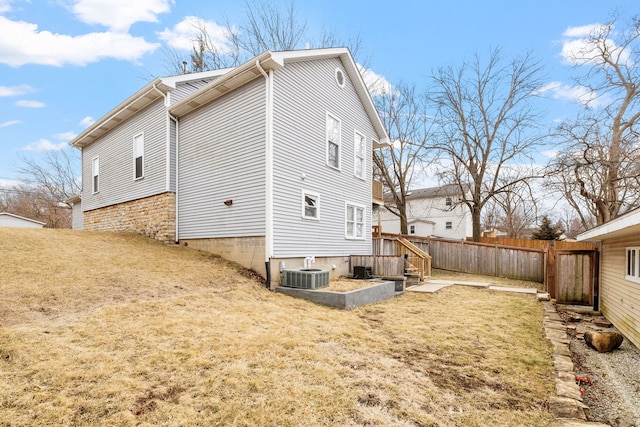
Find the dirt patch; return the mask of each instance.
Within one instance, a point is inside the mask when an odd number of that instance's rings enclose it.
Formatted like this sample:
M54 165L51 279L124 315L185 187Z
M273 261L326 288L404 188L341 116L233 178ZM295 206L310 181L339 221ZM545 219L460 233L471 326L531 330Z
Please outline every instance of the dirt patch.
M331 281L328 287L321 288L320 290L323 290L337 292L347 292L375 285L381 282L374 282L363 280L351 279L342 277L337 280Z

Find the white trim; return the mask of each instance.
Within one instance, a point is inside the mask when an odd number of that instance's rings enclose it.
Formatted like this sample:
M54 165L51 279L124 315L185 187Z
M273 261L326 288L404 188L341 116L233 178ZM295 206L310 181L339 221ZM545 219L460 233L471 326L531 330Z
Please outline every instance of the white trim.
M265 262L268 263L273 256L274 250L274 216L273 212L274 208L273 199L273 70L265 71L261 64L259 59L256 59L255 66L265 78L265 161L265 223Z
M367 228L366 219L366 206L356 203L345 201L344 226L344 235L346 240L366 240L366 232ZM355 236L355 227L354 230L354 236L350 236L348 233L348 212L350 207L362 209L362 236L360 237ZM354 224L358 224L354 215Z
M342 149L341 145L342 133L342 123L340 119L336 116L330 112L326 111L325 126L325 162L327 166L338 171L341 171ZM329 159L329 146L330 142L329 137L329 117L338 122L338 141L331 141L337 145L337 165L330 164Z
M302 190L301 191L301 215L302 219L306 220L315 221L320 221L320 197L318 193ZM315 202L316 216L306 216L306 196L309 196L313 198Z
M175 176L175 242L178 243L179 241L179 182L179 124L178 119L169 114L170 120L174 120L176 129L175 136Z
M31 222L42 225L46 225L46 222L43 222L28 218L13 214L6 212L0 212L0 216L7 216L12 217L23 220Z
M133 136L133 177L134 181L137 181L143 179L145 175L144 173L145 169L144 165L145 159L144 151L145 153L144 144L145 140L144 135L144 131L138 133ZM139 137L141 137L142 148L142 152L141 156L136 156L137 153L136 148L136 142ZM136 165L136 161L137 157L141 157L141 174L138 178L136 175L137 170Z
M367 144L365 135L358 131L359 130L354 130L354 176L359 179L366 181L366 146ZM359 157L358 155L356 142L358 137L360 137L362 142L362 157ZM361 163L362 171L362 175L357 175L357 165L359 161Z
M607 239L625 236L640 232L640 209L636 209L615 219L582 233L577 236L578 241L600 241Z
M92 194L96 194L99 193L101 185L100 182L100 165L99 156L94 156L91 161L91 180ZM96 189L96 182L95 177L98 176L97 184L98 184Z

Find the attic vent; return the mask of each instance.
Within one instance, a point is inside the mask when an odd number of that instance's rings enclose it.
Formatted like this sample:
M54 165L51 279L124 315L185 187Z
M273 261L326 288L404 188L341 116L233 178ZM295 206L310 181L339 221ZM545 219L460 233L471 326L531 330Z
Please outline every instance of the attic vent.
M337 83L339 87L343 88L345 83L345 78L343 73L342 70L341 70L337 68L335 71L335 78Z

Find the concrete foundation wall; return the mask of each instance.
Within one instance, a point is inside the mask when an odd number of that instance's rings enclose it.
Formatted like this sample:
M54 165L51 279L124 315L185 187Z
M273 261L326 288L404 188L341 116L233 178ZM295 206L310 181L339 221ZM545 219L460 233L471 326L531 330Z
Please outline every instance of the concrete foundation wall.
M175 193L169 192L88 211L84 211L84 229L96 231L132 231L162 241L171 242L175 241Z
M186 244L191 248L208 252L219 255L226 259L237 263L248 269L252 269L263 277L266 277L265 254L265 240L264 236L256 236L254 237L236 237L222 238L200 239L180 239L181 244Z
M311 266L311 268L330 271L330 280L335 280L342 276L350 276L349 262L350 256L341 256L339 257L316 257L314 262ZM298 258L273 258L271 261L271 276L272 290L281 283L280 262L284 262L286 269L295 269L304 267L304 257Z

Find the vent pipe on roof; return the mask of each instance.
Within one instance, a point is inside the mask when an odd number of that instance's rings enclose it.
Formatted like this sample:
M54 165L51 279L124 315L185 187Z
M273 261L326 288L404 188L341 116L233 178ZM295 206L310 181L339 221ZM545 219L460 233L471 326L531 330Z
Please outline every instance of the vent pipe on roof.
M182 63L183 67L183 74L186 74L187 72L187 61L183 61Z

